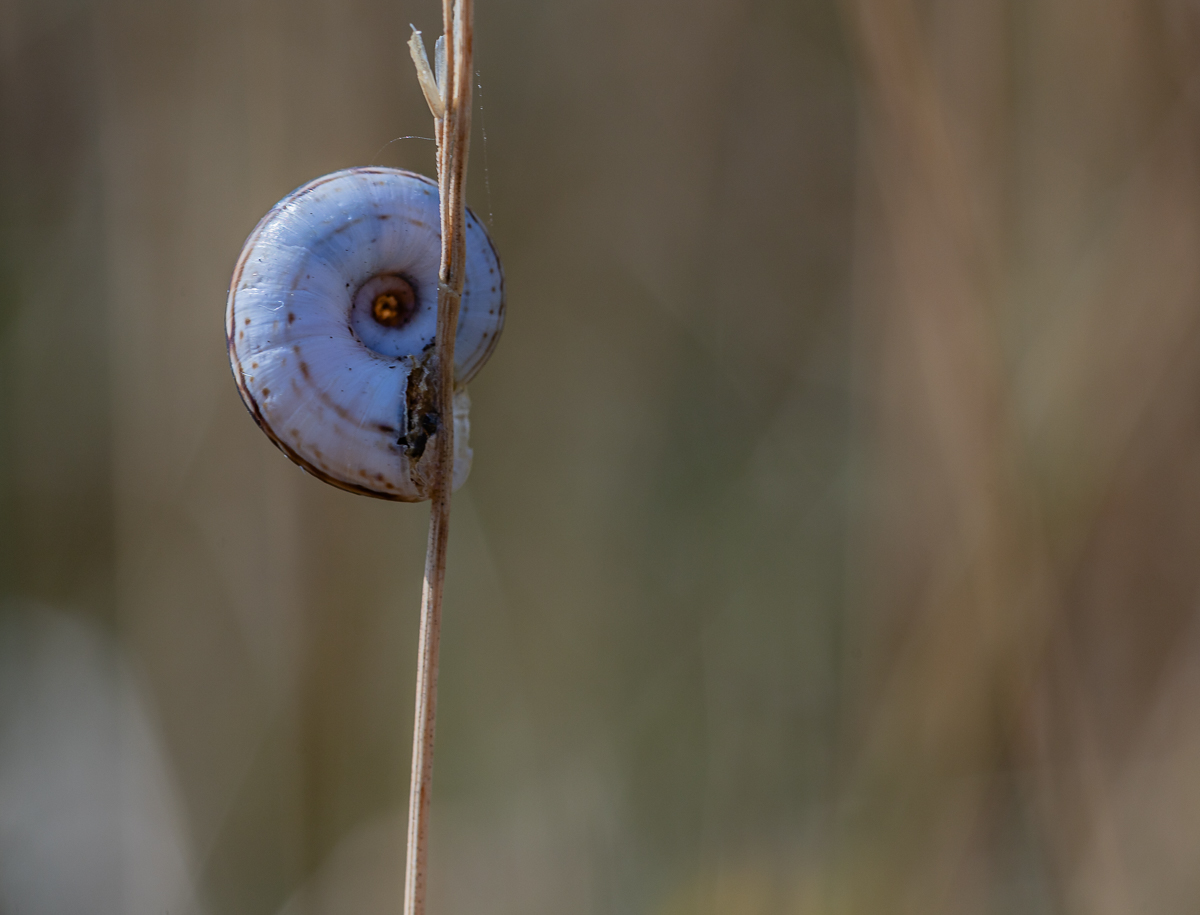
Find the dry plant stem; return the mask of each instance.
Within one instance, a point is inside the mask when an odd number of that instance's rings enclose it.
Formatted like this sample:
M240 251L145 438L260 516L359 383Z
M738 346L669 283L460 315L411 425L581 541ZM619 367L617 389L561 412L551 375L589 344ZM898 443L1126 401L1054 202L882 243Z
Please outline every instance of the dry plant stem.
M442 596L445 576L454 452L453 434L454 344L465 271L465 182L471 116L473 39L473 0L442 0L447 61L445 85L441 86L445 115L435 120L442 233L438 304L436 354L439 379L439 428L434 440L438 467L433 494L423 590L408 823L404 915L425 915L428 832L432 780Z

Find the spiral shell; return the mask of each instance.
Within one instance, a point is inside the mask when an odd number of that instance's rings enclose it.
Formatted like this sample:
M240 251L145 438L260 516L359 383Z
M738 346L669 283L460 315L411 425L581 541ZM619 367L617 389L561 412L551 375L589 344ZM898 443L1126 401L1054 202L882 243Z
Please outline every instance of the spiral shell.
M439 198L436 182L411 172L382 168L355 168L318 178L284 198L265 216L248 238L234 271L227 304L226 331L231 365L241 396L256 422L285 454L314 475L342 489L390 500L417 501L428 498L435 471L433 442L438 432L434 356L440 250ZM464 482L470 467L467 383L491 354L504 324L504 275L493 245L480 222L467 211L465 281L455 342L454 489Z

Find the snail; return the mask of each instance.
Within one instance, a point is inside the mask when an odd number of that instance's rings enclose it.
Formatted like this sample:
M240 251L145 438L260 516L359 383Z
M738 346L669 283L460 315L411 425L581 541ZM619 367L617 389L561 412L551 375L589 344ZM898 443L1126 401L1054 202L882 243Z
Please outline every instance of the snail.
M439 428L434 358L440 249L438 184L421 175L396 169L369 167L339 171L307 183L280 201L250 234L233 273L226 310L226 334L231 367L245 406L262 429L289 458L313 475L344 490L389 500L420 501L429 498L436 469L432 440ZM455 341L454 446L453 489L462 485L471 467L467 385L491 354L504 324L504 277L496 251L478 218L466 211L466 270Z

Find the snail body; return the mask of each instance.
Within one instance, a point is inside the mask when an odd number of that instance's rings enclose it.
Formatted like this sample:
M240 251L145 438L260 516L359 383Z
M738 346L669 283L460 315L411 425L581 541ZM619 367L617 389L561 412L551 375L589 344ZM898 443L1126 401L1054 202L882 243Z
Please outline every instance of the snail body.
M289 458L319 478L345 490L390 500L419 501L428 498L436 470L432 441L439 430L434 357L441 238L438 187L431 179L394 168L355 168L318 178L284 198L265 216L248 238L233 274L226 311L226 333L231 366L244 403L259 426ZM453 488L464 483L471 464L467 385L493 350L504 323L503 271L493 245L479 220L466 212L466 267L455 344L454 445Z

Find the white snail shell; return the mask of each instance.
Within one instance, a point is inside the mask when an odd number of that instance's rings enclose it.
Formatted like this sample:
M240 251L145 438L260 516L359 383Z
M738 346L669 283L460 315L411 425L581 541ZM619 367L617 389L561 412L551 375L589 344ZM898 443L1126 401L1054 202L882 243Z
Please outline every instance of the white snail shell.
M227 342L232 369L244 402L257 423L285 454L312 474L342 489L391 500L416 501L428 498L435 471L433 442L438 427L434 361L440 244L439 188L432 180L410 172L384 168L354 168L322 177L289 194L262 219L245 244L232 278L226 313ZM463 484L470 467L467 383L491 354L504 323L503 272L493 245L480 222L467 211L465 280L455 343L454 458L453 488Z

